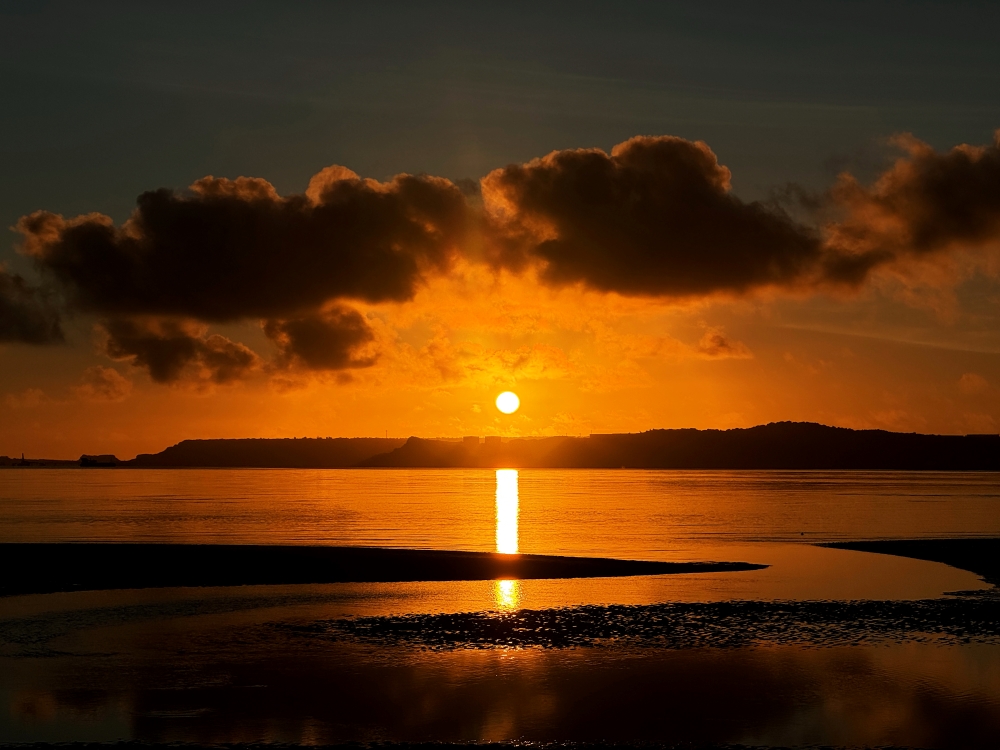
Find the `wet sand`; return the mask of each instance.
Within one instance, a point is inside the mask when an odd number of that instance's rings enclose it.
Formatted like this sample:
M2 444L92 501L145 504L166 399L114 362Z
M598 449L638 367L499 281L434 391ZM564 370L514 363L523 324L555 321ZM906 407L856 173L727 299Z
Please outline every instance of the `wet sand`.
M256 585L518 579L585 578L758 570L767 566L743 562L661 562L541 555L356 547L268 545L193 545L177 544L41 543L37 544L0 544L0 569L19 572L0 582L1 596L93 590Z
M535 648L555 649L603 646L679 649L727 649L766 645L793 645L812 648L874 644L932 643L940 646L974 643L1000 645L1000 598L974 595L968 597L919 601L864 601L667 603L643 606L587 606L542 610L520 610L508 613L483 612L365 617L275 625L290 635L334 641L351 641L380 646L407 646L433 650Z
M899 556L942 563L981 575L986 581L1000 586L1000 538L962 538L953 539L882 540L826 543L818 546Z
M0 694L9 700L8 738L50 739L36 748L116 748L210 747L246 750L315 747L384 748L481 747L468 739L522 741L483 743L489 747L593 748L600 737L619 748L876 747L994 748L1000 721L995 665L1000 644L1000 598L992 591L915 601L785 601L663 602L646 606L600 605L396 616L358 616L348 601L306 609L296 599L283 608L270 601L251 609L230 601L135 603L131 591L71 596L64 599L94 598L93 608L30 613L0 624ZM137 738L145 742L61 743L60 738ZM206 597L209 592L189 590L183 596Z

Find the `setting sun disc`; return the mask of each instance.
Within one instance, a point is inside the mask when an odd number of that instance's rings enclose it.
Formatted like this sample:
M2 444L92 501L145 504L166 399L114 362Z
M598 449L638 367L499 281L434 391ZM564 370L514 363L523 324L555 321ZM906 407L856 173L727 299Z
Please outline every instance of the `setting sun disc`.
M514 412L519 408L520 402L518 397L514 392L507 391L498 395L496 399L496 405L499 410L506 414L510 414Z

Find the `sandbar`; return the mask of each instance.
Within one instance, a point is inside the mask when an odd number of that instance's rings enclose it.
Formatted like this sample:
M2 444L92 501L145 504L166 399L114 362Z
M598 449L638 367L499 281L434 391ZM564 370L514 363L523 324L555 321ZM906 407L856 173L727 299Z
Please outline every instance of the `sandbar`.
M1000 584L1000 538L951 538L949 539L908 539L857 541L823 543L818 546L892 555L941 563L977 574L990 583L996 585Z
M8 572L0 583L0 596L91 590L256 585L472 580L580 578L747 571L768 567L744 562L663 562L525 554L504 554L466 551L291 545L151 544L135 543L0 543L0 568Z

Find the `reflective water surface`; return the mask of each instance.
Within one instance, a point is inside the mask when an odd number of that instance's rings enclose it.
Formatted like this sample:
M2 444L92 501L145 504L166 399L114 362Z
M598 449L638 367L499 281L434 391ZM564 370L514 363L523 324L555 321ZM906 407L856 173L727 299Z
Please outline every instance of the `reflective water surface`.
M408 611L408 600L385 585L265 588L253 590L106 592L35 597L34 606L0 623L4 652L0 674L0 740L127 740L216 742L261 741L328 743L352 740L596 740L705 741L780 744L903 745L913 747L993 747L1000 728L1000 646L990 642L941 646L921 641L832 647L765 645L736 648L668 649L611 643L585 648L464 648L437 650L336 640L309 634L309 623L382 611Z
M492 551L496 543L497 473L487 470L66 470L5 470L0 473L0 541L128 540L141 541L351 544ZM1000 484L991 473L602 471L598 470L519 470L517 482L520 552L683 559L693 546L721 541L825 541L841 539L979 535L1000 536Z
M566 649L469 644L435 650L326 635L314 624L353 618L471 612L503 613L613 605L650 606L671 602L845 600L949 600L948 591L993 592L973 574L935 563L817 547L805 542L888 537L1000 536L1000 487L994 475L788 472L487 471L0 471L0 541L102 540L351 544L597 555L665 560L714 559L768 563L766 570L736 573L579 580L496 581L85 592L0 599L0 741L85 740L337 742L351 740L630 740L993 748L1000 733L1000 645L988 638L942 641L918 634L842 647L809 641L688 649L611 640Z

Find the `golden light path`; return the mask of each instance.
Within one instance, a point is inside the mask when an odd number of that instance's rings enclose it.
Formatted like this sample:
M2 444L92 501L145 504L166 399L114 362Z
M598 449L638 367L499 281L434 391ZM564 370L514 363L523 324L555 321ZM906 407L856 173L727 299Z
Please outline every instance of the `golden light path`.
M505 554L517 554L518 547L518 471L514 469L498 469L496 473L496 551Z
M513 610L518 608L520 597L520 581L516 580L495 580L494 596L496 607L500 610Z
M520 404L519 397L514 393L510 391L505 391L497 396L495 403L498 409L505 414L510 414L514 412L518 409Z
M514 469L501 469L496 471L496 551L503 554L516 554L519 548L518 531L519 500L518 493L518 471ZM520 582L516 580L499 580L495 582L494 595L496 606L502 610L516 609L520 599Z

